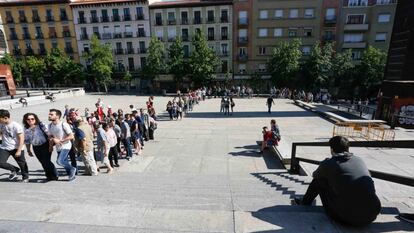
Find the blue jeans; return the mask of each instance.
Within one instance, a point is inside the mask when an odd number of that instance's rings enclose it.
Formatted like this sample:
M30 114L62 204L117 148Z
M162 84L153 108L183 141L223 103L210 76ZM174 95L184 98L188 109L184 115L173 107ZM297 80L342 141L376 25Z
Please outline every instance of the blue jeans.
M64 167L64 168L69 176L71 176L74 171L75 173L76 169L76 168L72 166L70 162L69 161L69 153L70 149L61 149L63 150L56 152L58 153L57 160L57 164L60 166Z
M123 139L123 143L127 153L127 157L132 157L133 153L132 155L131 140L131 138L129 137L125 139Z

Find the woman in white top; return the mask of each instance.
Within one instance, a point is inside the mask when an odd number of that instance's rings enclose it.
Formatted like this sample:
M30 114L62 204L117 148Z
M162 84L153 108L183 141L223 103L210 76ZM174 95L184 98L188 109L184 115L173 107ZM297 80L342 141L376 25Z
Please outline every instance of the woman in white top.
M105 132L110 149L109 150L109 159L111 167L119 167L118 160L118 152L119 154L117 147L117 136L113 128L115 123L111 122L107 124L103 124L103 128L105 131Z
M48 181L58 180L58 174L57 170L54 165L51 161L51 154L52 154L49 150L49 143L47 134L48 130L46 125L41 122L36 114L32 113L26 113L23 118L23 123L25 130L25 142L26 146L29 156L33 156L33 152L31 150L31 145L33 148L34 154L37 158L41 164L45 172L46 177Z

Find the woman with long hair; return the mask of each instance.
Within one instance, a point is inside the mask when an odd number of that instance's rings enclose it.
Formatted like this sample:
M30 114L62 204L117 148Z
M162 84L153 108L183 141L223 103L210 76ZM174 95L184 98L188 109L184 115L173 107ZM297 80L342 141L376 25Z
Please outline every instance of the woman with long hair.
M49 149L49 142L47 134L48 129L39 119L37 115L33 113L26 113L23 117L23 123L25 130L25 142L26 146L29 156L33 156L33 152L31 150L31 145L33 148L34 154L37 158L41 164L45 172L46 177L48 181L58 180L58 174L57 170L54 165L51 161L51 156L52 152Z

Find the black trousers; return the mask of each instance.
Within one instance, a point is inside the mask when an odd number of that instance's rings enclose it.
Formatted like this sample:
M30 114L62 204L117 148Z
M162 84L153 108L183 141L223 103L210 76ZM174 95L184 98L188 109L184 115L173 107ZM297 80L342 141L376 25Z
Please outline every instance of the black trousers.
M117 145L116 145L118 152L121 152L121 139L122 141L121 137L118 137L117 140Z
M0 168L2 168L11 172L16 172L20 169L8 163L7 162L8 158L12 155L20 168L22 176L23 179L27 179L29 176L28 166L27 165L24 154L24 151L21 151L21 155L19 157L15 157L15 152L16 154L17 149L12 150L8 150L0 149Z
M42 145L37 146L33 146L34 153L37 158L41 164L45 172L45 176L50 180L56 179L58 177L58 173L56 168L54 164L51 161L51 157L52 153L50 152L49 151L49 143L47 142Z
M115 147L111 147L109 151L109 158L111 167L112 167L115 165L113 164L118 165L118 153L117 146L113 146Z
M150 140L154 140L154 129L151 127L150 126L148 130L149 134L149 138Z
M76 156L77 158L76 154L75 149L74 151L73 145L69 152L69 154L71 162L72 167L76 168L77 170L77 163ZM75 172L78 173L78 171Z

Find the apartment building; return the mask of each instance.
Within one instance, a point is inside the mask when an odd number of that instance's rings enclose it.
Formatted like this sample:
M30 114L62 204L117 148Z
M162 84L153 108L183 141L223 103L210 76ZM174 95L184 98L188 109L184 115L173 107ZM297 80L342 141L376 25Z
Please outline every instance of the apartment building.
M79 58L76 46L75 31L74 32L72 12L69 6L69 0L2 0L0 3L0 12L7 37L8 48L13 56L45 55L54 48L59 48L77 62Z
M341 19L339 29L341 34L338 40L339 50L350 49L352 50L352 55L354 60L360 60L362 53L369 45L383 50L384 51L388 51L394 20L397 0L344 0L341 13Z
M197 30L201 30L206 37L210 48L214 50L219 56L221 60L221 67L218 67L217 74L217 79L223 79L228 71L231 75L232 70L231 66L232 62L232 0L193 0L189 1L181 0L175 1L161 1L150 3L151 25L152 35L157 37L160 41L164 42L165 48L168 48L170 44L174 41L176 37L181 37L183 43L185 56L188 57L193 50L191 43L192 38Z
M253 52L252 48L253 39L255 38L253 35L253 0L234 0L233 5L233 20L234 24L233 37L233 67L234 79L237 80L247 78L249 73L254 69L253 63L251 61Z
M339 30L340 15L342 8L342 0L323 0L322 5L320 23L321 21L321 30L320 41L324 44L328 43L332 43L335 50L338 46Z
M7 42L4 29L3 22L1 16L0 17L0 58L1 58L6 54L4 53L9 53L8 49Z
M78 50L82 53L90 50L92 35L96 35L102 43L110 44L113 50L115 67L117 71L135 71L140 69L146 64L147 50L150 39L150 33L149 16L148 1L144 0L140 1L134 0L72 0L70 5L73 11L77 43ZM81 63L86 65L86 61L81 58Z
M305 0L293 0L289 1L281 0L258 0L253 6L253 14L252 19L253 29L252 54L247 54L251 63L251 70L247 70L248 74L256 72L262 73L266 73L266 64L272 53L273 49L282 41L291 41L299 38L302 42L302 51L304 55L309 54L313 45L320 39L320 31L321 25L320 21L321 15L322 0L315 0L311 1ZM242 47L239 47L238 55L239 61L245 57L245 53ZM242 74L244 66L239 65L238 72Z

